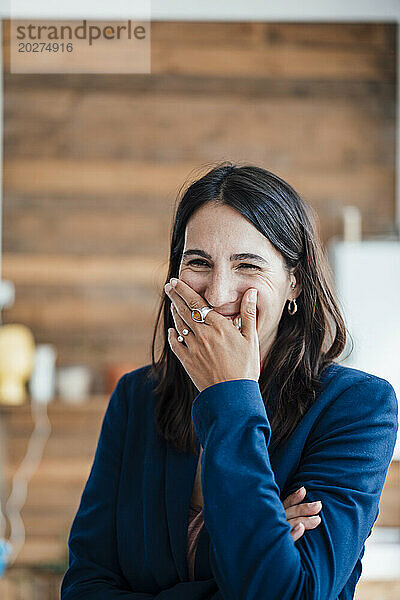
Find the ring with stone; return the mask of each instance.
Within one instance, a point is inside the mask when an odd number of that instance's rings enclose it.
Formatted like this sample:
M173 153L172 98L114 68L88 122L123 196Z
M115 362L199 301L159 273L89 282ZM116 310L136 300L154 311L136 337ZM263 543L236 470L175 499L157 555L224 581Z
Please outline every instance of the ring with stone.
M213 310L213 308L207 307L203 307L199 309L193 309L191 312L192 320L197 321L195 322L205 323L205 318L208 313Z

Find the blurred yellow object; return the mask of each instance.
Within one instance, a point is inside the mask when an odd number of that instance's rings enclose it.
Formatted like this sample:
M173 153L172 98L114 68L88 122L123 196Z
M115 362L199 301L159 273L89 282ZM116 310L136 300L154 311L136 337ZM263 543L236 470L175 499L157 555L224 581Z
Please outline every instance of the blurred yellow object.
M34 364L35 343L33 335L29 328L21 324L6 324L0 327L0 404L14 405L23 404L27 399L25 384L32 372Z

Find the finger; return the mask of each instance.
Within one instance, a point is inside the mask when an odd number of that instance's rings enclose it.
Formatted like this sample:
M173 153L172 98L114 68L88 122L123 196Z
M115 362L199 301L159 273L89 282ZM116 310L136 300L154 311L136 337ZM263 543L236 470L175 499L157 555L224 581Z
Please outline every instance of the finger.
M167 294L174 303L177 310L184 321L188 324L194 335L199 331L197 322L192 319L192 311L198 309L202 308L208 305L207 301L182 280L178 279L172 278L170 283L177 281L170 291L165 290ZM211 310L206 317L206 325L216 325L219 323L225 323L226 319L225 317L214 310Z
M165 285L165 291L171 302L171 306L174 305L175 310L187 326L190 321L193 323L195 322L191 319L191 313L186 303L182 297L177 293L172 286L168 291Z
M182 332L182 329L184 329L186 325L185 323L179 314L174 304L175 303L171 303L170 308L171 313L174 323L176 329L178 333L178 334Z
M170 345L171 349L180 361L185 368L186 361L189 357L189 349L183 344L177 340L178 334L174 328L168 328L168 341Z
M241 315L241 330L242 334L246 339L251 340L257 337L256 317L257 315L257 290L254 288L250 288L252 289L247 290L242 299L240 317Z
M180 316L177 311L173 304L171 304L171 310L172 316L178 336L180 335L183 339L179 343L186 343L186 347L190 347L190 345L192 334L191 330L189 329L187 325Z
M295 526L290 533L290 534L295 542L304 534L305 529L303 524L299 522L298 526Z
M287 519L296 517L301 516L309 516L317 514L322 508L322 503L318 501L311 503L305 503L292 506L285 509Z
M169 292L165 291L174 302L179 313L185 322L191 324L192 331L195 333L198 326L192 318L192 311L207 306L207 302L186 283L179 279L172 278L170 281L173 286ZM214 311L210 311L207 316L207 323L211 324L219 318L222 319L223 317Z
M289 519L288 522L293 528L293 529L300 523L302 523L305 529L314 529L321 523L321 519L317 514L316 516L304 517L300 517L292 519Z
M306 494L306 490L305 487L301 487L300 489L294 492L287 497L283 502L283 506L286 508L298 503L299 502L304 498Z

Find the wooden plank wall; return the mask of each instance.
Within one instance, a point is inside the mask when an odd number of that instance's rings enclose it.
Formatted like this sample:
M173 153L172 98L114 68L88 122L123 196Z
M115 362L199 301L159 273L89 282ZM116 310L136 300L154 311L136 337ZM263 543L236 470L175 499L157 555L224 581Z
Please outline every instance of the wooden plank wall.
M362 209L364 235L392 232L394 224L395 104L395 25L351 24L157 23L152 24L152 74L124 75L5 74L4 173L4 276L16 283L16 304L4 313L4 322L22 322L33 329L36 341L56 343L59 364L85 363L96 371L95 392L105 391L100 369L108 362L131 360L134 367L150 360L150 338L168 258L169 237L175 196L184 181L204 165L220 160L255 162L287 178L319 211L323 240L341 232L341 207L353 203Z
M394 231L395 116L395 25L387 24L156 23L152 24L152 73L148 75L18 75L5 71L3 258L3 276L16 284L16 305L3 312L3 322L22 322L32 329L37 343L54 343L58 350L58 366L83 363L92 367L95 374L94 393L105 393L104 368L109 362L130 361L133 368L149 362L152 330L167 265L171 222L176 194L185 180L214 161L228 160L257 163L285 177L318 210L323 241L341 233L341 207L353 203L363 211L363 235L380 235ZM108 396L100 396L80 411L49 407L54 428L39 469L31 483L24 512L29 543L20 559L22 563L62 560L65 541L91 462ZM27 406L17 410L1 409L10 434L8 481L24 454L32 425ZM383 500L388 508L380 512L381 525L399 524L395 513L400 483L398 465L390 471L391 488ZM7 59L7 25L3 33Z
M67 538L72 521L78 507L83 487L89 475L102 420L108 403L108 396L96 396L91 397L85 405L77 407L56 401L49 405L48 414L51 425L51 434L45 446L42 459L29 484L27 498L21 513L26 532L25 542L18 555L16 565L38 565L52 567L67 561ZM33 430L34 423L29 405L18 407L0 407L0 416L2 431L6 437L5 458L6 465L4 473L8 496L11 490L12 479L27 449L28 440ZM10 531L7 518L7 537Z

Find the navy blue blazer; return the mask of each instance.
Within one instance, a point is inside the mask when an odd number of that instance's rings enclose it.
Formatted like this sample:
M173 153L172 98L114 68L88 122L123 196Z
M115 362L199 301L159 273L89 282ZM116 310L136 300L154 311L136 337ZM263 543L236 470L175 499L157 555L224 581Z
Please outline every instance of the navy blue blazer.
M105 414L93 463L69 537L69 566L62 581L61 600L210 600L346 600L353 598L355 587L361 573L365 542L379 513L378 504L394 449L398 426L398 406L393 388L385 379L331 362L322 375L322 390L287 442L270 452L272 398L265 409L258 382L248 379L219 382L203 390L193 401L192 416L197 438L197 454L179 453L167 445L154 428L154 381L146 377L150 364L122 376L113 391ZM304 502L322 500L321 523L294 543L282 502L290 493L305 485L307 492ZM189 581L186 554L188 518L200 447L200 442L203 448L201 463L204 526L201 532L195 558L195 581Z

